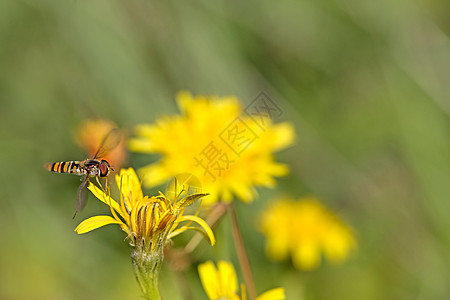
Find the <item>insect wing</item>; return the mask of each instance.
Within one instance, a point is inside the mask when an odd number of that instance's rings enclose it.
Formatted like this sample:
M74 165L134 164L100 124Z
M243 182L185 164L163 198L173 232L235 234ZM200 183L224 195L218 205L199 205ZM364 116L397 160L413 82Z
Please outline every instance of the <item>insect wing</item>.
M82 210L86 204L87 196L87 188L89 185L89 180L88 176L85 176L82 180L82 182L79 187L77 193L77 197L76 210L73 217L74 219L77 213L77 212Z
M109 152L115 148L117 147L121 140L122 136L120 132L117 128L114 128L105 136L100 145L99 148L93 158L94 159L101 157L103 157Z

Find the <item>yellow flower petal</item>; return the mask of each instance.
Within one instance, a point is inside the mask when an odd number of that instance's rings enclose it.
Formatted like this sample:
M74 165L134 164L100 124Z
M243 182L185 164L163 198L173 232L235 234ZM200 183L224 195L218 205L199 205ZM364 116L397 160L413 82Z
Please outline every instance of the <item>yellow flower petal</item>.
M135 138L128 141L128 147L131 151L135 152L148 153L152 153L153 149L153 144L151 141L151 140L143 138Z
M273 126L272 131L273 129L273 137L272 141L274 142L274 150L277 150L282 149L290 145L294 142L295 138L295 131L294 126L290 123L285 123L287 122L274 125Z
M285 295L284 288L276 288L265 292L256 298L255 300L281 300L285 299Z
M78 225L75 229L75 230L78 234L82 234L104 226L110 224L124 224L122 223L110 216L102 215L98 216L91 217L85 220Z
M120 205L114 200L109 196L107 195L100 189L95 185L91 183L92 184L89 184L88 188L96 197L98 199L108 205L108 206L112 206L116 211L120 212Z
M294 266L300 269L307 270L311 270L318 266L320 262L320 249L318 245L312 242L306 241L299 245L298 245L296 249L293 254L293 260Z
M266 253L272 258L279 261L284 259L288 257L290 242L288 239L284 239L280 236L274 236L269 240L267 241L266 246Z
M226 296L230 298L230 300L232 296L236 295L238 288L237 277L233 266L231 263L224 261L219 261L217 265L218 265L218 269L220 281L220 285L222 289L222 296Z
M213 233L211 229L207 223L202 219L196 216L190 215L181 215L177 220L177 222L190 221L197 223L203 229L206 234L205 238L206 237L210 245L213 246L215 243L215 238Z
M329 238L325 241L323 246L324 248L324 252L328 259L333 262L338 263L344 261L350 253L355 247L355 241L350 231L336 226L333 233L331 233Z
M120 190L124 198L126 204L130 207L139 199L143 199L143 194L140 181L136 173L132 168L126 169L120 169L120 176L116 175L116 180Z
M220 288L219 287L219 276L215 266L212 261L208 261L203 263L198 266L198 270L201 281L204 289L209 299L217 299L221 296L219 293Z
M145 186L155 186L163 183L168 180L176 174L171 174L168 170L167 166L163 165L159 163L157 163L142 168L138 170L140 175L143 179L143 182Z

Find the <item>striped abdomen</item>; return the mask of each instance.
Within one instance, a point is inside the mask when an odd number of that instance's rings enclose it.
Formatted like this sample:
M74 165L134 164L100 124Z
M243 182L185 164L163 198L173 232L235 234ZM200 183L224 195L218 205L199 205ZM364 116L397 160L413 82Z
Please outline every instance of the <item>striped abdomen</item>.
M62 162L58 162L47 164L44 166L48 171L60 173L69 173L79 175L83 175L84 173L81 167L80 166L80 161L64 161Z

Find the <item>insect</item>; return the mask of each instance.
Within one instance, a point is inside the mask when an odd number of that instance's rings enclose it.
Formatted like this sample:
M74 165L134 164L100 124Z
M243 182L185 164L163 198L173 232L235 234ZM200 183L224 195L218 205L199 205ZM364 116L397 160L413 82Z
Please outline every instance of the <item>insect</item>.
M82 210L86 203L87 195L87 188L90 182L89 180L91 177L95 177L100 187L102 187L99 181L99 177L107 178L110 172L114 170L110 163L104 159L97 159L103 157L120 143L121 137L120 131L117 129L112 129L103 139L96 153L92 158L81 161L66 161L50 163L43 166L49 171L59 173L68 173L82 176L80 185L77 192L77 197L76 210L73 217L74 219L78 211Z

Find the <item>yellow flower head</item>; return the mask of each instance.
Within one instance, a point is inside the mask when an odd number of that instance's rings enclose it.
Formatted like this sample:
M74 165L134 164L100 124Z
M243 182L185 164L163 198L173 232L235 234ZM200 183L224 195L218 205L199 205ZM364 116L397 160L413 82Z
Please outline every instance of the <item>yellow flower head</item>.
M237 295L238 289L237 277L233 265L225 261L219 261L217 270L212 261L208 261L198 266L199 273L202 284L207 295L210 300L246 300L247 298L245 291L245 286L241 284L241 296ZM254 300L280 300L285 299L284 290L283 288L276 288L263 293Z
M145 167L140 170L144 175L144 186L156 186L181 173L190 172L201 181L204 190L212 194L204 199L204 203L211 204L219 200L230 202L235 194L240 200L247 202L252 200L256 194L254 186L263 186L272 187L275 183L274 176L282 176L288 172L287 166L276 162L272 153L291 144L294 138L294 131L292 125L285 123L273 124L270 118L262 116L253 116L242 111L241 105L237 97L212 97L200 96L194 97L185 91L178 95L177 100L182 115L170 116L157 120L155 124L148 124L137 126L136 131L137 137L131 140L129 146L132 151L148 153L158 153L162 155L161 161Z
M317 199L311 197L307 197L296 201L286 199L277 201L268 207L263 213L261 217L261 230L267 238L266 245L266 251L269 256L276 260L283 260L290 254L292 258L294 266L298 269L305 270L310 270L315 268L319 265L322 252L326 258L332 262L340 262L344 261L356 246L356 241L351 229L345 225L334 215L319 203Z
M147 197L143 195L141 188L141 184L134 170L130 168L120 170L120 175L116 175L116 181L121 192L120 201L115 201L106 193L93 184L89 184L89 189L98 199L107 204L110 208L112 216L104 215L91 217L85 220L78 225L75 230L79 235L109 224L118 224L127 234L130 239L130 245L138 247L142 247L147 251L163 246L167 240L188 229L192 229L202 232L212 246L215 242L214 236L208 225L201 218L191 215L183 215L185 208L196 200L207 194L197 194L189 195L181 199L169 200L165 195L160 192L158 196ZM201 227L190 227L191 222L197 223ZM187 224L179 227L181 222L188 222Z

